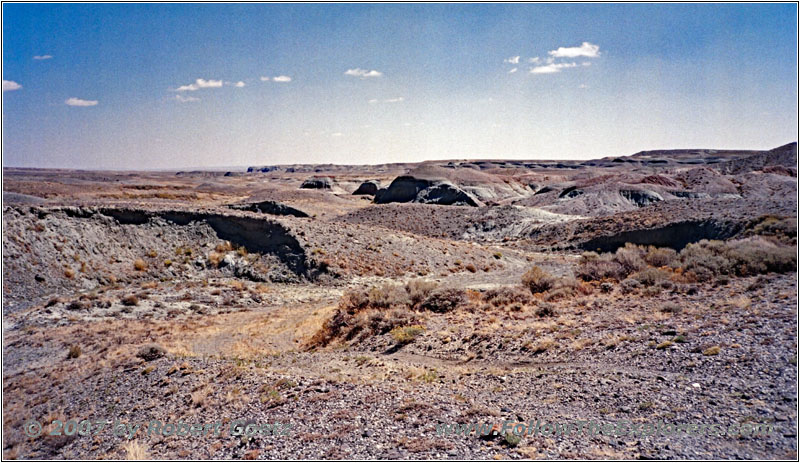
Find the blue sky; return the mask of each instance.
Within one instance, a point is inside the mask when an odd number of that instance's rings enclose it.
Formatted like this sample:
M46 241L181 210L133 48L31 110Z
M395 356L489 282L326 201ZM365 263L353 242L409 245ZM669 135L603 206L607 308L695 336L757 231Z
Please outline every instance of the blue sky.
M683 148L771 148L797 139L797 13L795 4L722 5L458 4L289 5L285 4L7 4L3 4L3 161L5 166L141 169L228 166L286 163L373 163L462 158L579 159L631 154L644 149Z

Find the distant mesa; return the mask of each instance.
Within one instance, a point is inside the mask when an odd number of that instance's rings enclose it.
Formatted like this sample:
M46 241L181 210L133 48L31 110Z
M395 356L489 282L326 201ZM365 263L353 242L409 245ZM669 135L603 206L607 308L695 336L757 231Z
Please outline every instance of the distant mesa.
M260 172L265 173L274 171L278 170L278 166L264 166L262 167L248 167L247 172L249 173Z
M364 195L375 196L378 191L381 187L379 181L375 180L369 180L362 183L352 194L355 195Z
M422 178L409 175L396 177L388 188L378 190L375 196L374 203L381 204L400 202L411 202L427 204L480 206L482 203L466 192L446 179L434 179Z
M291 216L304 218L309 216L307 213L279 202L266 200L268 201L239 204L234 204L228 205L229 208L237 210L249 211L282 216Z
M300 188L303 189L332 189L334 182L333 178L325 176L315 177L317 176L306 179L301 185Z

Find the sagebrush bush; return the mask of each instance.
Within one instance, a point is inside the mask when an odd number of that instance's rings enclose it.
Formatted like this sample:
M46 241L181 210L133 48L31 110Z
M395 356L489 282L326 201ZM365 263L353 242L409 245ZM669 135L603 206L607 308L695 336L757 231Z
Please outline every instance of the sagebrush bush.
M532 300L530 292L522 288L514 286L515 287L505 287L495 288L487 290L483 296L484 301L496 307L506 306L515 303L528 304Z
M522 276L521 283L533 293L543 293L553 288L555 281L554 277L537 266L533 266Z
M430 294L433 291L438 287L438 283L429 280L421 279L410 280L406 285L405 289L412 305L417 305L427 298Z
M372 287L368 292L369 302L371 306L378 308L389 308L398 306L402 306L410 304L409 294L404 287L398 284L390 283L386 283Z
M658 268L649 267L631 275L630 278L637 280L643 287L649 287L659 285L670 278L671 274Z
M631 243L626 243L624 247L618 248L614 255L614 260L619 263L625 273L626 276L643 269L647 264L644 259L644 250L640 247Z
M447 288L434 291L419 305L421 309L433 312L440 313L449 312L466 303L467 299L465 292L461 289L455 288Z
M624 270L622 266L613 259L613 255L607 254L600 255L594 252L587 252L582 255L575 273L577 277L585 281L600 281L608 279L619 280L624 277Z
M648 246L644 255L644 259L646 263L654 267L673 267L676 263L677 257L677 253L675 250L668 248L661 248L653 246Z
M751 237L745 239L726 242L711 240L704 240L686 246L679 255L681 265L685 271L699 281L709 281L720 275L750 276L774 272L781 273L797 271L796 247L778 245L762 237Z

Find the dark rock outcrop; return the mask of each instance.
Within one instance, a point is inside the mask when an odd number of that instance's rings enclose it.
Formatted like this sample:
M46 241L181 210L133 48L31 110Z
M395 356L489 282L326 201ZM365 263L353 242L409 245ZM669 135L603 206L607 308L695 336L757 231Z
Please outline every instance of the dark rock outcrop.
M656 202L664 200L662 196L655 192L647 190L620 190L620 195L627 200L639 207L643 207Z
M352 194L355 195L366 195L375 196L380 188L380 183L375 180L370 180L362 183Z
M445 179L428 179L406 175L395 178L388 188L378 190L373 201L378 204L383 204L397 202L413 202L429 204L479 206L480 202L471 195Z
M302 189L332 189L333 183L333 179L329 177L310 177L303 182L300 187Z
M274 201L267 200L259 202L242 204L232 204L227 206L232 209L257 212L274 215L300 217L304 218L309 216L307 213L287 205Z

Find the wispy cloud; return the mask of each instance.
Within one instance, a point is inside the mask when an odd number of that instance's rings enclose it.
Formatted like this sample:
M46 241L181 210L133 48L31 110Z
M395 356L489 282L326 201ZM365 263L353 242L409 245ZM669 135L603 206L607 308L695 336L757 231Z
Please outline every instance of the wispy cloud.
M352 69L348 69L344 74L350 76L358 77L363 79L368 78L380 77L384 74L382 72L375 70L368 70L357 68Z
M508 71L509 74L514 73L518 71L518 69L519 68L515 67Z
M561 70L567 68L575 67L578 65L573 62L571 63L553 63L532 68L530 72L534 74L548 74L561 72Z
M519 64L520 60L520 56L514 56L504 60L505 63L514 64Z
M21 89L22 87L21 85L14 81L3 80L2 83L2 92L17 90Z
M397 103L402 102L404 101L404 97L395 97L397 98L382 99L384 100L374 99L370 99L369 102L370 104L385 103Z
M46 54L44 55L39 55L33 56L33 59L36 60L45 60L52 59L53 57L52 55Z
M237 88L240 88L245 87L246 84L242 81L239 81L233 84L233 86Z
M195 97L190 96L176 95L175 96L175 100L181 103L196 102L200 101L200 99Z
M541 60L537 55L537 57L533 57L528 59L528 62L532 64L538 64L542 61Z
M280 76L273 77L272 81L282 83L287 83L292 81L292 77L284 75L280 75Z
M193 84L183 85L174 90L179 92L188 91L195 91L204 88L219 88L223 86L223 80L206 80L201 78L197 78Z
M579 47L560 47L547 53L554 58L570 58L583 57L594 58L599 56L599 46L584 41Z
M331 134L331 137L342 137L344 134L340 132L335 132Z
M65 101L65 105L83 107L95 106L98 104L98 100L86 100L74 97L71 97Z

